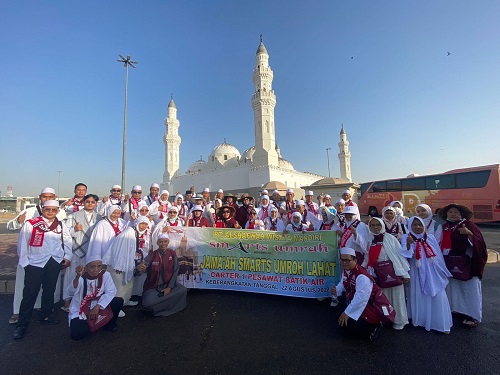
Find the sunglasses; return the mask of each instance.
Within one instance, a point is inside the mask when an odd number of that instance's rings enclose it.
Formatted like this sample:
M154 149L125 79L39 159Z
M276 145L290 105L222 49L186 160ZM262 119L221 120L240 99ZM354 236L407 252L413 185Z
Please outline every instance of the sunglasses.
M229 210L226 210L222 211L222 213L230 213L230 211Z
M111 192L121 192L121 190L119 189L112 189Z
M134 191L131 193L136 194L140 194L143 192L141 191Z

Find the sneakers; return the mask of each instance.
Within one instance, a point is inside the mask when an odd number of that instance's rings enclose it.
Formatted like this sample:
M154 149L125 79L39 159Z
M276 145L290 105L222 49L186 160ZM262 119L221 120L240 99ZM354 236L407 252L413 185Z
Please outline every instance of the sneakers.
M379 339L381 335L383 328L383 327L382 323L379 323L378 325L370 335L370 341L375 341Z
M23 338L23 337L25 333L26 327L22 327L18 326L20 327L16 327L16 329L13 335L14 340L15 339L19 339Z
M122 318L126 316L125 312L122 310L121 309L118 315L119 318Z
M332 307L337 307L339 303L339 302L336 298L332 297L330 305Z
M13 314L9 319L9 324L17 324L19 319L19 314Z
M125 307L129 307L138 305L138 301L132 301L130 300L123 305Z

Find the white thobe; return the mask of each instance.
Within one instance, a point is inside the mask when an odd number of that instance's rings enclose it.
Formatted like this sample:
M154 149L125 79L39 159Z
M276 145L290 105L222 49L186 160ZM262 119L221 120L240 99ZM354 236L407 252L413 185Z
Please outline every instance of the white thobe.
M87 255L88 260L92 257L97 256L102 260L110 246L112 242L115 238L115 234L114 230L112 226L107 220L104 219L96 224L91 236L88 248ZM118 227L121 232L127 227L127 225L124 220L118 218Z
M366 307L367 304L370 298L373 286L373 282L366 276L360 273L356 278L356 291L352 300L348 301L348 305L344 312L351 318L357 321ZM346 279L344 272L341 281L337 284L336 289L336 296L340 296L346 291L344 287L343 283Z

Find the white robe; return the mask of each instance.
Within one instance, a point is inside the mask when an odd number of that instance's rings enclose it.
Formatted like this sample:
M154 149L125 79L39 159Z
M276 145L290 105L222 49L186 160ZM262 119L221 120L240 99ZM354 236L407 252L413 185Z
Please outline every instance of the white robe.
M98 256L103 259L110 246L112 242L115 238L115 233L113 228L107 220L104 219L96 224L91 236L89 245L87 253L87 257L91 257ZM128 226L125 221L119 218L118 223L119 230L122 231Z
M405 234L402 239L402 255L409 259L410 267L410 278L409 293L407 305L408 318L412 320L413 326L423 326L428 332L430 329L442 332L449 332L453 324L450 307L446 293L445 288L448 282L447 278L451 276L446 268L443 256L435 238L431 235L428 235L427 241L436 255L432 263L425 256L424 250L420 262L420 267L418 267L414 256L415 248L415 242L411 245L409 250L407 250L406 243L408 234ZM422 282L422 276L427 280Z

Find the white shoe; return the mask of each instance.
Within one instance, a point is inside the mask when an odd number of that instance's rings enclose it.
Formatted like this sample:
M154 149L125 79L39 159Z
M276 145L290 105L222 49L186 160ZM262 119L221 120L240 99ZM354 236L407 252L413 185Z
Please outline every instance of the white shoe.
M332 307L337 307L339 303L339 302L336 298L332 298L330 305Z
M120 310L120 311L118 315L119 318L125 317L126 315L123 310Z
M138 301L133 301L129 300L128 302L123 305L124 306L125 306L129 307L138 305Z

